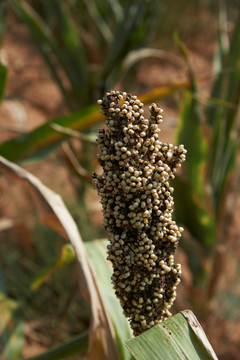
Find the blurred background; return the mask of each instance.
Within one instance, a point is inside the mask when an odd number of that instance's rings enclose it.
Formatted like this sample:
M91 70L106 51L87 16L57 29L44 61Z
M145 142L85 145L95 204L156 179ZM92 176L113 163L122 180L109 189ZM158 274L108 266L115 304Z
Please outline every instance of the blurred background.
M91 183L92 171L100 172L96 158L96 134L104 120L95 102L108 90L115 89L130 92L138 96L146 105L146 118L150 102L156 102L165 110L160 141L183 144L188 151L186 163L174 181L175 218L185 229L176 257L182 265L183 275L173 313L189 308L196 314L220 360L238 359L240 348L240 278L239 163L240 38L240 4L238 0L227 1L195 0L168 1L142 0L135 1L115 0L57 0L39 1L1 0L0 8L0 155L24 168L61 196L76 223L89 255L95 252L96 239L105 239L99 199ZM5 319L11 319L18 329L14 334L15 342L10 341L10 332L4 335L0 346L6 359L20 359L34 356L89 329L91 310L78 288L78 260L72 245L52 228L40 223L36 206L27 190L18 179L7 176L1 165L0 190L0 282L2 329L6 326Z

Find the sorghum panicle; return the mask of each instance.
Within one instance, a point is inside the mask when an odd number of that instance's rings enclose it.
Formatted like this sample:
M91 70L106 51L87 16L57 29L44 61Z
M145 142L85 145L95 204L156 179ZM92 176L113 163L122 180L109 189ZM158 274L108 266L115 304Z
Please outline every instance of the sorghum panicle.
M108 248L108 259L112 262L113 268L112 282L117 296L120 300L124 313L129 320L135 336L171 316L170 310L176 296L176 287L180 281L181 271L181 266L174 263L174 254L183 229L172 220L173 204L173 188L169 183L169 179L173 179L177 169L185 159L186 151L182 145L178 146L160 142L157 137L160 131L158 126L162 121L162 111L155 103L150 106L150 119L145 119L143 115L143 105L137 97L124 92L112 91L105 95L103 99L98 101L106 118L107 131L100 129L97 141L101 152L98 156L99 163L103 168L103 173L99 175L93 174L93 182L101 198L104 217L104 225L110 241Z

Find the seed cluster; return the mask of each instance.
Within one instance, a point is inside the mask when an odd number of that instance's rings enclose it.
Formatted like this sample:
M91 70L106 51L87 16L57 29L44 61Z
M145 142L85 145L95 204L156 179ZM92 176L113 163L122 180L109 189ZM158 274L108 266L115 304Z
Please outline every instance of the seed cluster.
M180 281L181 271L181 266L174 263L174 254L183 228L177 226L172 219L173 205L173 188L169 183L169 179L173 179L177 169L185 159L186 151L182 145L178 146L160 142L157 137L160 131L158 126L162 121L162 111L155 103L150 106L150 119L145 119L143 115L143 105L137 97L124 92L112 91L97 103L102 106L101 112L106 116L107 131L100 129L97 141L100 151L98 158L99 164L104 168L101 175L93 174L93 182L101 198L104 216L104 225L110 241L108 248L108 259L112 262L113 268L112 282L117 296L120 300L125 316L129 318L130 324L136 336L172 315L169 310L176 297L176 287Z

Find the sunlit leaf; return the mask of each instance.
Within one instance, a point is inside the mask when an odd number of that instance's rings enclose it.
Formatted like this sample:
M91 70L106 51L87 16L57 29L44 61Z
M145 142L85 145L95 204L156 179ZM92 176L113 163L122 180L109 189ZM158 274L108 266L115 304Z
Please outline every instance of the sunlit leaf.
M157 87L150 90L146 92L139 94L138 97L143 103L150 103L154 101L157 101L161 99L169 96L178 91L185 89L189 87L189 81L183 81L181 82L171 83L165 86Z
M138 336L126 342L126 345L133 355L136 360L144 360L148 359L155 360L184 360L188 359L195 360L218 360L201 326L191 311L187 310L172 317L157 325Z
M6 286L5 277L2 269L0 265L0 293L5 294L6 294Z

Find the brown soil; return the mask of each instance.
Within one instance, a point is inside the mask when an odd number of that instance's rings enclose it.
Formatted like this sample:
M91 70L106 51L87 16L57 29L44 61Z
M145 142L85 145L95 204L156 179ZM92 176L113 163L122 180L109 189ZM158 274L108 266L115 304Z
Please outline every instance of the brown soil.
M11 16L8 20L1 56L9 69L7 87L5 94L5 98L0 107L0 141L3 142L10 138L33 129L46 121L50 118L66 112L59 89L52 80L25 27L17 22L15 18ZM208 315L201 322L208 337L220 360L238 360L240 350L240 302L240 286L237 280L240 275L239 259L240 251L240 225L239 220L240 200L239 195L230 206L235 206L232 210L234 216L229 225L226 241L222 246L221 276L217 284L216 294L211 304ZM74 200L76 193L75 185L78 181L73 179L71 174L58 153L44 161L25 166L48 186L61 195L69 203ZM19 186L1 176L0 182L1 200L0 212L2 216L14 219L21 223L25 224L27 228L33 229L35 223L31 215L32 209L27 196ZM142 87L152 87L186 79L186 69L176 67L165 62L146 61L140 67L138 77L138 85ZM212 55L215 47L215 43L209 43L207 38L200 37L191 54L195 70L199 77L211 72ZM178 297L175 307L176 311L191 308L198 315L198 309L189 300L189 289L192 289L192 277L188 268L185 255L179 249L178 256L179 262L183 264L183 281L178 290ZM163 107L166 120L162 127L162 135L163 141L174 142L174 134L178 121L178 113L172 100L167 99L160 102L161 107ZM93 190L89 190L86 196L89 209L94 223L98 226L102 226L102 218L99 200ZM25 344L25 356L32 356L42 351L45 348L32 338ZM200 87L202 94L206 94L212 81L210 76L208 81L200 82Z

